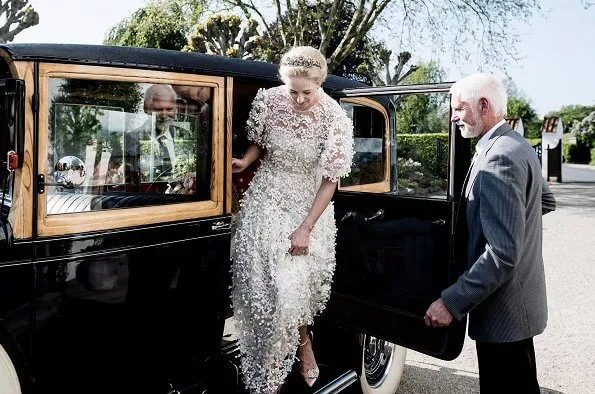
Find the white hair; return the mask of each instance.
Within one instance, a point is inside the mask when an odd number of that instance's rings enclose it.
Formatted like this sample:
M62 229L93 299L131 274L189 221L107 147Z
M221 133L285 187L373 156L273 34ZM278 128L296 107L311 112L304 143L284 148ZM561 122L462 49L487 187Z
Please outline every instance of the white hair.
M508 99L506 89L500 80L491 74L481 73L476 73L460 79L451 86L450 93L454 96L459 96L461 100L475 107L477 106L481 98L487 99L494 111L495 115L505 117L507 110L507 103Z
M293 77L301 77L313 80L316 84L321 85L327 77L327 64L326 59L322 53L316 48L309 46L298 46L291 49L282 56L279 68L279 74L282 80Z
M157 98L163 100L171 100L176 101L177 97L177 93L176 92L171 85L165 84L154 84L147 89L145 93L145 97L144 99L145 103L153 101Z

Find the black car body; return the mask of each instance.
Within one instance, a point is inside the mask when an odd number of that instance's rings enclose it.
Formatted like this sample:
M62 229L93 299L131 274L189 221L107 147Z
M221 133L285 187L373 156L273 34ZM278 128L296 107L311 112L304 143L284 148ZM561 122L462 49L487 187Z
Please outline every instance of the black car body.
M231 157L241 155L247 144L244 126L256 90L280 84L276 65L176 51L88 45L16 44L0 46L0 152L2 159L2 230L0 236L0 339L25 393L206 392L229 392L240 389L232 342L223 337L225 321L230 317L229 294L230 247L233 216L242 192L248 185L251 173L231 177ZM457 357L463 342L465 321L446 329L429 329L422 324L425 309L462 270L456 217L460 187L469 158L468 145L458 137L448 121L448 84L367 89L365 85L331 75L323 88L343 105L355 122L356 162L352 177L342 180L334 198L338 228L337 267L331 299L317 327L316 348L323 365L339 365L338 371L353 369L367 379L362 368L361 333L447 359ZM171 84L178 94L175 125L180 140L173 145L183 164L167 177L157 172L152 142L139 141L139 179L131 181L126 133L156 120L143 112L142 93L152 84ZM420 186L420 176L406 167L413 148L401 153L397 138L403 100L424 97L438 109L443 134L433 154L439 176L434 186ZM206 94L202 99L186 94L194 88Z

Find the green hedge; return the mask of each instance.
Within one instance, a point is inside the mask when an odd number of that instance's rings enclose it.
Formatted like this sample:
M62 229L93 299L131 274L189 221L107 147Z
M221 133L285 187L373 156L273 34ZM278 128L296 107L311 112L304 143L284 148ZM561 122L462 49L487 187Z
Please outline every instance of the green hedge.
M446 179L448 167L448 133L428 133L426 134L397 134L397 153L400 158L409 159L421 163L422 167L439 178Z
M435 175L441 178L446 178L447 165L448 159L448 133L428 133L426 134L397 134L397 151L400 158L411 159L421 163L423 167L429 170ZM541 142L541 138L526 138L528 143L533 146ZM476 141L474 138L470 148L474 148ZM568 150L568 144L563 144L564 151ZM591 157L595 160L595 156Z
M564 158L567 163L578 163L587 164L594 160L593 151L594 143L588 136L580 135L576 137L576 144L567 144L563 146L563 150Z

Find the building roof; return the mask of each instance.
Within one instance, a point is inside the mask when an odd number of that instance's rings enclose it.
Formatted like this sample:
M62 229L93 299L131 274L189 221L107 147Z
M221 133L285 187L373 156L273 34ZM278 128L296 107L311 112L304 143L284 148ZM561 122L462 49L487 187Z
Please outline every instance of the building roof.
M543 134L543 132L551 133L555 133L559 123L561 123L561 118L559 117L555 117L551 116L553 117L544 117L540 130Z

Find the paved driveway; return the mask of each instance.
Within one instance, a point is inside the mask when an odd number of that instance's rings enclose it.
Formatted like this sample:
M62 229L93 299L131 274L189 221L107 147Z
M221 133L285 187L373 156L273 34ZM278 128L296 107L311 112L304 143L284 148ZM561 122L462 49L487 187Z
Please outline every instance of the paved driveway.
M535 345L539 380L543 393L595 394L595 183L552 183L551 187L556 196L558 207L556 211L544 216L544 243L543 250L545 263L548 298L549 319L546 331L535 339ZM412 351L408 352L406 364L398 394L439 393L478 393L479 389L474 342L467 338L461 355L455 361L445 362Z
M562 169L562 182L595 182L595 166L591 166L582 164L568 164L564 163Z

